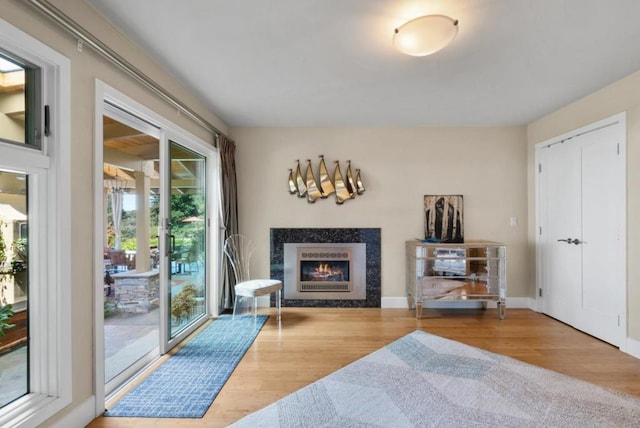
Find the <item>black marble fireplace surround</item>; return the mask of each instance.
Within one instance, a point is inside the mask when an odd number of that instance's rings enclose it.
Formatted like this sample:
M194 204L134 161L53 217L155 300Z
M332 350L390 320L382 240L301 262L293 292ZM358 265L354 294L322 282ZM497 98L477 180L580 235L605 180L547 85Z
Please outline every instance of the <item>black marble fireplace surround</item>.
M270 260L271 278L281 280L285 289L289 285L284 282L284 243L366 243L366 300L337 300L283 299L282 306L300 307L381 307L381 228L270 228ZM271 306L275 305L275 293L271 293Z

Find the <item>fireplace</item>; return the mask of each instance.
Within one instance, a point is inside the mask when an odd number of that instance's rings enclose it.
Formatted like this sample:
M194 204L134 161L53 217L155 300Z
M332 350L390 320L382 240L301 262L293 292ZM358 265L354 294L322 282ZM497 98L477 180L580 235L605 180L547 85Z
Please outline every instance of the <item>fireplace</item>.
M271 249L270 254L271 278L283 281L283 306L294 307L381 307L381 236L379 228L271 228L270 233ZM271 304L276 304L272 293Z
M366 244L360 243L316 243L312 244L298 243L284 243L284 281L287 285L284 289L285 299L309 299L320 300L343 299L366 299Z

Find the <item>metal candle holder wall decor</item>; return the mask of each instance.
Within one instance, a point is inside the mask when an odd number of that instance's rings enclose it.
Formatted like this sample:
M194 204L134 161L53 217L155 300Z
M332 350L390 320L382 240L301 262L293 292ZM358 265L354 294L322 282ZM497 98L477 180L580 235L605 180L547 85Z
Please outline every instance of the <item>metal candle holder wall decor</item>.
M335 161L336 164L332 180L329 174L324 160L324 156L320 154L318 181L316 181L310 158L307 161L306 172L304 176L301 171L300 161L296 159L296 172L289 168L289 176L288 181L290 194L296 194L300 199L306 196L308 203L314 203L318 199L325 199L335 192L336 204L342 204L349 199L353 199L365 191L360 175L360 169L356 169L355 180L352 174L351 165L351 161L347 160L346 180L344 179L340 169L339 161Z

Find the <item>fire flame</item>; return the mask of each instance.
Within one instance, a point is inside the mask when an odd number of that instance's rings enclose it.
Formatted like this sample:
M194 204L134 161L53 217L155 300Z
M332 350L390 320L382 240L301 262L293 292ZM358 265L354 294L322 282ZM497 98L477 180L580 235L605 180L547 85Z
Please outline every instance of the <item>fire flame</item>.
M342 279L339 280L344 280L344 275L343 270L339 268L333 270L330 265L326 263L320 263L315 269L312 273L312 277L320 279L324 279L331 276L338 276Z

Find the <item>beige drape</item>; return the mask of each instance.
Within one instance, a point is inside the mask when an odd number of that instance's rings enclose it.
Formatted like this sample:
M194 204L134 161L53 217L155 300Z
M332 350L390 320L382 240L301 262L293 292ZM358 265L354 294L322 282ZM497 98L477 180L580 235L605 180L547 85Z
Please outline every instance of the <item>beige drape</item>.
M233 305L234 293L233 288L235 280L229 262L222 251L222 247L227 237L238 232L237 184L236 179L235 152L235 146L234 142L219 134L216 138L216 143L220 157L221 181L221 223L223 227L220 234L220 246L222 277L221 291L220 296L223 308L231 308Z

